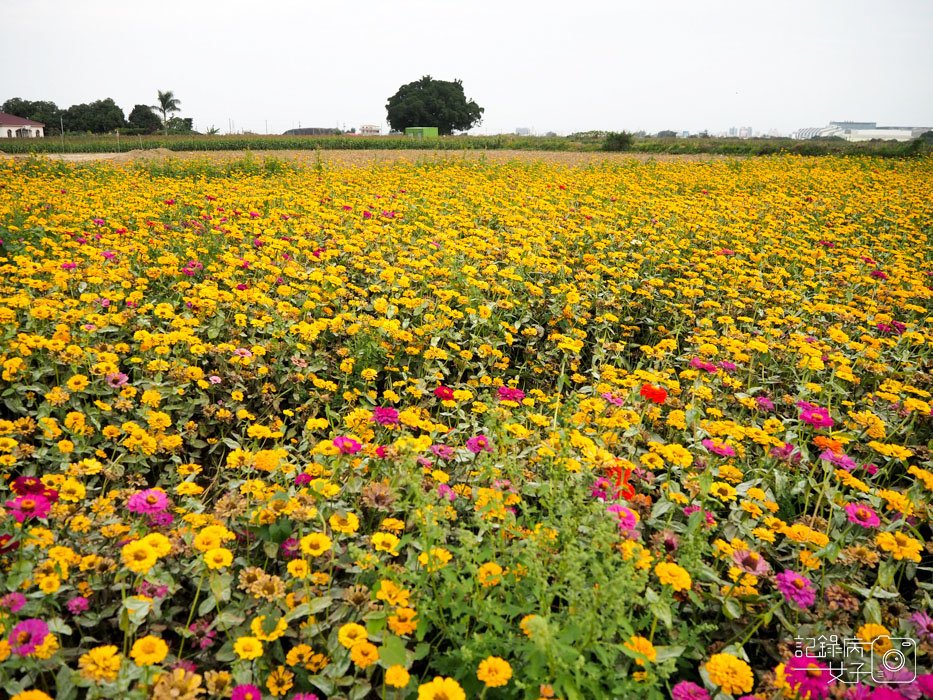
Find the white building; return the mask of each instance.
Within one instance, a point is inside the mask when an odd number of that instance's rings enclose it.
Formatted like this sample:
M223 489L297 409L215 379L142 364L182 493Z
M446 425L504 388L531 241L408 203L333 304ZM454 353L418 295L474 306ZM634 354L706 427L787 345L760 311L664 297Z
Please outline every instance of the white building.
M933 127L878 126L875 122L834 121L825 127L815 127L800 129L793 134L794 138L801 139L838 137L851 142L868 141L875 139L884 140L909 141L916 138Z
M0 138L35 138L44 136L44 124L12 115L0 112Z
M365 136L379 136L381 133L381 127L377 125L361 125L359 129L359 134Z

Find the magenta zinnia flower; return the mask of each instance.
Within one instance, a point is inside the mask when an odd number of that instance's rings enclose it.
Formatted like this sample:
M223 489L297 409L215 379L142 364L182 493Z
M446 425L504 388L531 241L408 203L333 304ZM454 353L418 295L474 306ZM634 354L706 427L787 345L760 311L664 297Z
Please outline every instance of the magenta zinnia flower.
M235 687L232 692L231 700L262 700L261 690L253 684L242 684Z
M481 434L469 438L466 443L466 448L475 455L482 451L492 452L492 448L489 440L485 435Z
M0 607L7 608L11 613L16 613L26 605L26 597L22 594L18 592L12 592L14 593L9 593L0 598Z
M768 397L760 396L755 399L757 404L760 409L768 411L774 411L774 404Z
M634 512L620 504L614 504L607 507L607 512L617 515L619 529L626 532L630 532L634 530L638 522L638 519Z
M709 373L716 373L719 368L715 364L704 361L698 357L694 357L689 364L689 366L695 369L701 369Z
M672 700L709 700L709 693L702 687L690 681L681 681L674 686L672 690Z
M51 502L43 495L30 495L20 496L13 500L5 503L11 514L17 522L22 523L26 520L32 518L37 518L41 519L47 517L51 507Z
M787 601L791 601L801 608L809 608L815 601L816 594L812 582L807 578L790 570L786 570L775 577L775 582L779 590Z
M507 401L520 402L525 398L525 394L521 389L500 386L497 391L499 400Z
M716 440L710 439L704 439L701 444L709 451L721 456L730 457L734 457L736 453L732 447L717 439Z
M399 413L394 407L375 407L373 410L373 421L383 426L396 425L399 421Z
M9 639L9 643L12 653L21 656L27 656L35 651L37 647L43 643L49 632L47 624L39 619L31 618L22 621L15 626L11 632Z
M80 596L76 596L68 601L66 604L67 609L74 615L81 614L89 609L89 601L86 597Z
M880 526L880 519L874 510L870 507L866 505L853 503L848 503L845 508L849 521L865 528L874 528Z
M127 509L132 512L136 513L155 514L164 511L168 506L168 498L164 491L160 489L147 489L133 494L127 501Z
M838 454L830 450L824 450L819 457L822 460L844 469L850 472L858 466L856 462L850 457L844 453Z
M800 419L816 428L830 428L834 426L834 421L830 416L828 410L804 401L800 401L797 405L801 410Z
M770 451L771 456L782 461L794 464L798 464L801 460L802 456L800 452L795 446L790 443L786 443L781 447L772 447Z
M333 445L343 454L351 455L359 452L362 448L361 444L355 440L344 436L338 436L332 440Z
M435 444L430 448L432 453L441 459L448 460L452 459L456 454L453 448L440 444Z
M788 683L800 697L812 700L821 700L829 695L829 686L834 680L829 668L821 659L807 655L790 658L785 667L785 677Z

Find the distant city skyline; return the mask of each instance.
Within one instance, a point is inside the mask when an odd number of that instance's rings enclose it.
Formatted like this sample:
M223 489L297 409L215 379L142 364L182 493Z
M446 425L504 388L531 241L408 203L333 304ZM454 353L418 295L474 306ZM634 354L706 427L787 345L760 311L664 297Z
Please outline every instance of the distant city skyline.
M845 4L792 0L785 3L667 0L650 3L586 0L565 4L521 0L495 4L481 0L467 7L417 0L390 3L359 0L351 6L288 0L269 0L260 6L240 0L165 0L155 7L108 0L37 0L5 6L0 34L0 58L10 69L0 82L0 99L52 100L62 107L112 97L127 114L135 104L154 104L157 90L172 90L181 102L180 116L193 118L195 128L280 133L290 128L378 125L387 133L385 102L401 85L428 74L441 79L461 79L467 96L486 109L483 123L470 133L509 133L521 128L564 134L590 130L726 132L734 126L784 134L842 119L870 119L882 124L919 126L933 122L933 92L926 90L933 65L933 3L922 0L852 0Z

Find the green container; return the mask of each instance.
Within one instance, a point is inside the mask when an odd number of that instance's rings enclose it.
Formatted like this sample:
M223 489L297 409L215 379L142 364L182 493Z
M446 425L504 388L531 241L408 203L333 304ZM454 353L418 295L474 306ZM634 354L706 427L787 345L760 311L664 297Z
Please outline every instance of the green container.
M405 130L405 135L413 138L420 139L438 138L438 127L407 127Z

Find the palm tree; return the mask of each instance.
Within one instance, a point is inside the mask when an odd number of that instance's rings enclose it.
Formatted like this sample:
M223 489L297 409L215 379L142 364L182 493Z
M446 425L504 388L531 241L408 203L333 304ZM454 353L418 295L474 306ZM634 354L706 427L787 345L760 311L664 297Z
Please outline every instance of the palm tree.
M163 92L159 89L158 96L159 104L151 107L153 109L161 112L163 125L166 135L168 130L168 115L175 112L179 111L180 107L180 101L176 98L171 90Z

